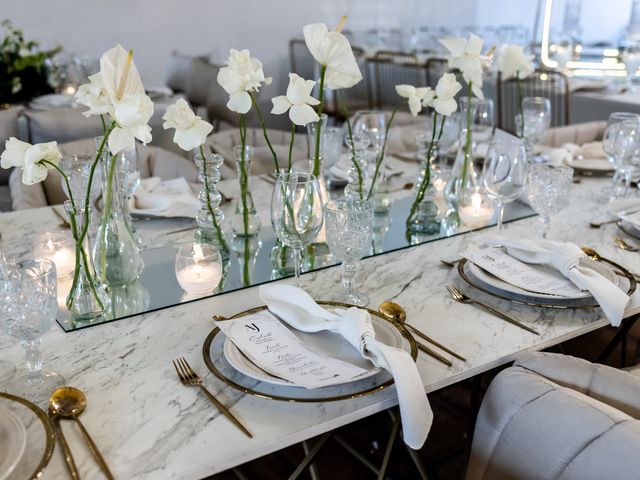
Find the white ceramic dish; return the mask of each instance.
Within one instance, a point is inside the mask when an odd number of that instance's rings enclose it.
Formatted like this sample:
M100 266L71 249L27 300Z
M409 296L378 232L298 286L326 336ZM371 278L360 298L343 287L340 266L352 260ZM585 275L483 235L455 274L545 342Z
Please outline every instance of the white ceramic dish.
M26 447L27 435L25 427L21 420L15 414L4 407L0 407L0 480L6 480L15 469L24 454Z

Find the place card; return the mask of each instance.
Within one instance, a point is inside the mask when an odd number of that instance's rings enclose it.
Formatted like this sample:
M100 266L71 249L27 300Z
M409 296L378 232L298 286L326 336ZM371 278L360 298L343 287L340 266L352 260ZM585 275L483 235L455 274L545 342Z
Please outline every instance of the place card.
M554 269L538 266L534 267L508 255L501 248L486 248L474 247L464 252L464 257L476 265L500 279L510 284L529 292L560 296L570 298L576 298L582 291L568 279Z
M225 335L258 367L273 375L308 389L320 388L342 383L354 377L364 374L366 370L344 361L334 358L313 350L295 335L280 321L268 311L265 311L236 319L215 322Z

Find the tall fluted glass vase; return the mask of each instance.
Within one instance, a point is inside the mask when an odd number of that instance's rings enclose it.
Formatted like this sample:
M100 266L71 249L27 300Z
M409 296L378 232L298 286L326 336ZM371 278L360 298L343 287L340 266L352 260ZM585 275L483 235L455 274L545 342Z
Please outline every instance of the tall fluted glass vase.
M139 278L144 267L144 263L135 238L128 225L123 204L122 188L119 177L116 173L117 158L105 151L99 159L102 164L103 178L102 198L103 207L97 231L93 253L94 263L99 280L108 287L120 287L132 284Z
M242 145L238 145L234 147L235 160L239 184L239 190L240 196L237 198L235 211L231 219L231 225L234 234L241 236L253 236L259 233L261 225L260 219L255 208L250 188L250 170L255 148L249 145L244 145L244 151Z

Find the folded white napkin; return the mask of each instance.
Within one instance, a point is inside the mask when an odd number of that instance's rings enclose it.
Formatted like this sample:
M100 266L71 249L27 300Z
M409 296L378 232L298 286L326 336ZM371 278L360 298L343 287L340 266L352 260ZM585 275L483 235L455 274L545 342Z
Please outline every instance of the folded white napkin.
M141 180L140 184L133 194L131 200L130 209L132 214L145 215L163 217L185 217L196 218L199 207L198 199L191 189L186 179L182 177L164 181L157 177L150 177Z
M304 290L289 285L270 284L260 286L260 296L271 312L296 329L306 332L332 331L341 335L360 352L363 357L369 360L376 366L390 372L395 381L402 422L405 443L413 449L421 448L428 435L433 419L433 415L418 371L414 361L406 351L386 345L376 339L369 313L365 310L354 307L348 309L339 315L326 310L318 305Z
M613 326L619 326L624 315L625 308L629 302L629 296L610 281L594 270L580 264L580 260L588 256L577 246L573 243L544 240L529 240L515 239L502 236L487 235L479 238L477 242L485 244L505 247L509 255L526 263L537 264L546 264L555 268L578 287L583 290L588 290L600 306L605 315Z
M351 154L346 153L341 155L339 160L332 165L328 170L329 176L332 180L339 180L348 181L348 172L352 165ZM385 173L387 178L401 174L404 171L396 165L398 164L393 163L388 156L385 160ZM370 158L369 161L374 162L374 158Z
M548 152L550 163L557 165L567 164L571 164L575 158L579 156L586 160L596 164L602 163L606 166L609 162L602 146L602 142L598 141L584 143L583 145L579 145L572 143L564 143L561 147L552 149Z

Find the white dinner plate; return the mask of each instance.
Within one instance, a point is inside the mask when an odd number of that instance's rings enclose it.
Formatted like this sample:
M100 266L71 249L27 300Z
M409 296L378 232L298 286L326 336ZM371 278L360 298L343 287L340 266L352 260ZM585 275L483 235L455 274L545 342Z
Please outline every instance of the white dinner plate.
M513 285L500 279L471 262L466 262L464 266L466 271L479 286L499 295L511 299L537 303L543 303L547 302L559 305L579 305L583 303L595 302L590 292L587 291L581 292L572 297L568 297L550 294L532 292ZM612 282L616 286L620 287L620 277L617 276L611 267L606 264L594 261L588 258L582 258L580 264L596 271ZM536 265L528 264L531 268L549 273L558 273L552 267L544 265Z
M609 173L614 171L614 166L607 159L601 158L587 158L581 157L579 158L575 158L565 162L568 166L579 172L596 172L604 174Z
M345 381L347 383L368 378L380 372L380 368L376 367L368 360L364 359L356 349L338 334L326 331L314 333L306 333L292 328L283 322L294 334L314 350L330 356L350 363L367 370L364 374ZM290 382L272 375L259 368L234 345L229 338L224 339L223 353L227 361L234 369L251 378L268 383L278 385L290 387L299 387ZM387 345L399 348L403 348L403 338L401 332L390 323L371 314L372 323L376 334L376 338Z
M22 422L14 413L3 407L0 407L0 480L6 480L16 467L25 452L27 437L26 429Z

